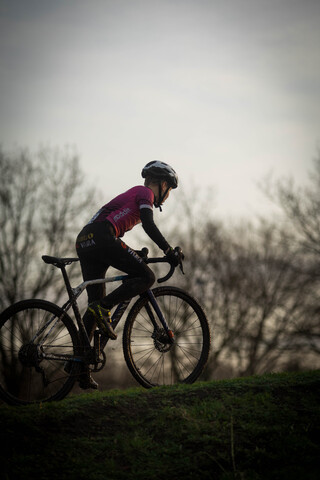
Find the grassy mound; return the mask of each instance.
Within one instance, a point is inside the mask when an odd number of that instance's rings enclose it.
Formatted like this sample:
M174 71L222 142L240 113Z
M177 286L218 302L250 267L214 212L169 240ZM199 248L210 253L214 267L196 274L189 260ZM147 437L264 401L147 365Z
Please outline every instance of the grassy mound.
M320 370L297 374L274 374L233 380L154 388L150 390L133 389L72 396L60 402L24 407L1 406L0 410L1 432L1 478L8 480L25 480L30 478L67 480L144 479L225 479L319 479L320 437L319 424Z

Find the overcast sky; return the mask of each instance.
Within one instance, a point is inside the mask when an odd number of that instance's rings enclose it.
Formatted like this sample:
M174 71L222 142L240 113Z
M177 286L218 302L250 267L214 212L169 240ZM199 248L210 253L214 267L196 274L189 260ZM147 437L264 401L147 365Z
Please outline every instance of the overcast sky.
M151 159L159 159L169 163L177 170L183 187L188 190L193 181L199 188L212 186L215 192L213 206L219 215L248 215L267 207L255 183L271 171L276 176L291 175L304 180L320 145L320 0L0 0L0 142L7 150L16 145L37 149L40 144L63 147L71 144L79 154L82 166L91 181L95 180L99 188L104 189L106 200L141 181L140 170Z

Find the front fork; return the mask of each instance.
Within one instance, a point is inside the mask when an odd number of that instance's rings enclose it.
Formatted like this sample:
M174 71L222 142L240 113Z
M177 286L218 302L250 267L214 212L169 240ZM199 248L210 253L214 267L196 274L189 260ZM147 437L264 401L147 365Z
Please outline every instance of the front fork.
M161 310L152 291L152 290L149 289L146 293L147 293L149 300L153 307L169 339L169 343L172 344L174 343L174 335L173 331L169 329L169 327ZM145 307L150 318L154 326L155 332L159 329L159 327L158 323L157 323L149 303L147 303Z

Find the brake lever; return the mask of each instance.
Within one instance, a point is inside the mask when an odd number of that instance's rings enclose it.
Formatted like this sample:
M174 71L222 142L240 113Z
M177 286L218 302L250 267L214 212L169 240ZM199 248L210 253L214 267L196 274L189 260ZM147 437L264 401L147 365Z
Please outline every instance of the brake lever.
M185 275L183 267L182 260L179 264L180 270L183 275Z

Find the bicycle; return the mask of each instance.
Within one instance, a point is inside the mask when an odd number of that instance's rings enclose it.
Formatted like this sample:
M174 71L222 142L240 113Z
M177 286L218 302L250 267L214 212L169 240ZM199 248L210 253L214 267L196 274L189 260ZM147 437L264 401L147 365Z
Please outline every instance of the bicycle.
M78 262L79 258L60 258L43 255L43 261L61 270L68 296L67 302L61 307L46 300L35 299L23 300L12 305L0 314L0 397L7 403L14 405L23 405L63 399L72 389L79 376L83 364L88 365L92 372L99 372L106 365L106 355L104 351L109 339L99 329L95 330L91 346L79 309L77 300L87 286L92 284L125 281L128 275L117 275L113 277L86 281L72 289L65 266ZM204 311L195 299L182 289L171 286L161 286L146 291L135 301L128 314L124 325L122 345L125 361L133 377L145 388L178 383L193 383L202 373L208 358L210 347L210 331ZM115 307L112 316L112 327L116 328L132 300L128 300ZM144 261L151 263L169 262L166 257L147 258L148 250L144 249ZM162 278L158 279L158 284L167 281L174 273L175 267L170 263L170 271ZM75 320L70 317L68 312L72 308Z

